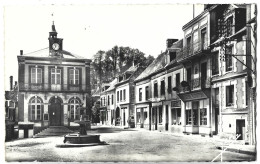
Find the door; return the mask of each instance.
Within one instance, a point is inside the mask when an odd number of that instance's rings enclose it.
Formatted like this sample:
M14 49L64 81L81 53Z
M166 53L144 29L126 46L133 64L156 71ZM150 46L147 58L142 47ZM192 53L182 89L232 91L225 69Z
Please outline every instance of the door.
M124 127L126 122L125 121L126 118L125 117L125 109L123 109L123 125Z
M53 98L50 103L51 103L49 107L49 111L47 112L49 112L50 126L60 126L61 124L61 112L62 114L61 109L62 111L61 105L61 101L59 99L55 98Z
M215 135L219 134L218 133L219 117L219 108L216 107L215 110Z
M245 120L243 119L238 119L240 120L236 120L236 134L239 135L240 135L237 140L244 140L245 138Z
M165 126L165 130L168 131L168 105L166 105L166 120L165 118L166 121Z
M120 125L120 108L118 106L116 109L116 115L115 120L116 118L115 122L117 122L114 124L119 125Z

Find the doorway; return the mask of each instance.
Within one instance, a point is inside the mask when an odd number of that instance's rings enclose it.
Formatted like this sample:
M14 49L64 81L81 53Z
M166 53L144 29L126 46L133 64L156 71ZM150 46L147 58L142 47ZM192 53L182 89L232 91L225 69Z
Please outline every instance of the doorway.
M218 133L218 131L219 119L220 121L219 116L219 109L217 106L215 109L215 135L219 134Z
M51 98L50 103L49 110L48 108L49 116L50 126L61 126L61 122L62 108L61 104L62 102L60 98Z
M120 125L120 108L118 106L116 109L116 115L115 120L116 118L115 122L115 125Z
M166 120L165 118L166 121L165 126L165 130L168 131L168 105L166 105Z
M236 134L239 135L240 135L237 140L244 140L245 138L245 120L243 119L240 119L236 120Z

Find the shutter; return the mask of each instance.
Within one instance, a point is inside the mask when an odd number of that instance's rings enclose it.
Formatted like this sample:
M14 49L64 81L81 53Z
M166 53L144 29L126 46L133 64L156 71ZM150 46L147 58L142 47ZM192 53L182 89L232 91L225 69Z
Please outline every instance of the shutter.
M28 121L31 121L31 105L29 103L28 108Z
M49 66L48 69L48 73L49 77L48 78L49 90L51 90L51 68L53 67Z
M70 67L68 67L67 70L67 88L69 91L70 81L70 76L69 75Z
M82 68L79 68L79 89L81 92L82 86Z
M60 79L61 83L61 89L62 91L64 87L63 84L63 78L64 80L63 76L64 68L62 67L58 68L61 69L61 81Z
M44 78L44 66L40 67L42 68L42 80L43 88L45 83Z

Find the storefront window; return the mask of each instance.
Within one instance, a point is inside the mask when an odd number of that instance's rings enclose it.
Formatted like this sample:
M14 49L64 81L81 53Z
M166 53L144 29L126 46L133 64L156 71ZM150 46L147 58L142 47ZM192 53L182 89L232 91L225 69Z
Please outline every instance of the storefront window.
M191 110L186 110L186 125L192 125L192 119L191 114Z
M181 125L181 108L172 108L171 110L172 118L171 116L172 120L172 125Z
M152 111L152 123L155 123L156 121L156 112L157 108L153 108Z
M136 115L137 123L140 123L141 122L140 118L141 119L140 107L138 110L137 108Z
M200 125L207 125L207 109L205 108L201 109L200 110Z
M193 125L198 125L198 110L199 102L192 102L192 109L193 107L192 112L193 112L192 115L193 121Z
M148 123L148 117L147 119L148 115L148 109L146 107L144 110L144 123Z
M159 123L162 123L162 107L160 105L159 110Z

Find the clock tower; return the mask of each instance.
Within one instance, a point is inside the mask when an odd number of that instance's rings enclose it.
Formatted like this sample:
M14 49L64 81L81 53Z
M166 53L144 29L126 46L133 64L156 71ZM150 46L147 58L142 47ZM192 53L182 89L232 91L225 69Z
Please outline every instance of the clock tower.
M53 20L52 30L53 31L49 32L49 55L52 56L62 57L62 53L59 52L62 50L62 43L63 39L61 38L57 38L57 34L58 34L56 31L54 23L54 22Z

